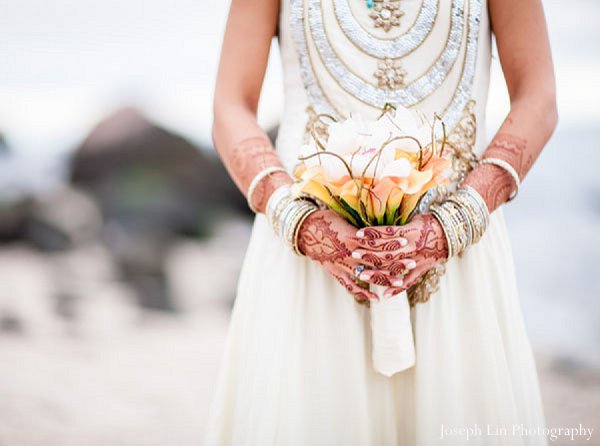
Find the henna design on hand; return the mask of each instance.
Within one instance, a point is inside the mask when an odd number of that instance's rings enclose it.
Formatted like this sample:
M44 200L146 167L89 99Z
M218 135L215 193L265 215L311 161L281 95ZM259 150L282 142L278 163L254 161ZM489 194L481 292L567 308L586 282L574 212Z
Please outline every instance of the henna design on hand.
M506 133L498 133L486 150L485 157L491 157L503 159L511 164L518 173L520 178L524 177L531 167L533 163L533 155L527 152L527 140L518 136Z
M246 195L251 182L256 175L262 170L268 167L275 166L281 166L275 150L268 139L262 136L255 136L243 140L239 143L228 153L221 154L222 157L230 173L240 190ZM255 189L252 198L254 207L260 211L264 210L269 197L274 190L280 186L291 182L290 177L286 174L281 172L277 172L270 175L259 183Z
M253 178L263 169L270 166L280 165L273 147L267 138L259 136L255 136L243 140L236 145L232 150L229 159L231 167L236 171L236 180L240 183L242 190L247 190Z
M417 222L421 223L420 232L420 236L415 245L415 251L424 259L431 259L436 262L447 258L448 252L447 242L442 228L438 221L431 214L427 214L419 218Z
M514 179L504 169L494 165L481 165L472 171L465 180L463 184L472 186L479 192L486 203L488 210L492 212L508 200L515 189ZM522 180L533 164L536 155L528 147L527 140L518 136L502 132L498 133L484 153L484 158L489 157L502 159L510 163L515 169ZM506 122L512 122L507 118Z
M376 298L374 294L361 286L355 275L355 269L364 262L351 256L352 252L359 247L355 228L345 221L341 216L330 210L320 210L310 215L302 224L299 230L298 245L301 252L318 263L353 295L359 303L368 303L369 299ZM370 277L363 281L373 284L380 284L388 287L393 280L389 272L374 268L368 271Z
M508 200L515 188L514 181L510 174L500 167L493 165L482 165L474 169L465 180L464 184L475 188L480 194L484 200L490 212L492 212Z
M405 275L402 287L392 287L394 294L411 287L426 271L447 258L448 250L446 239L442 228L438 221L430 214L415 216L406 226L392 226L370 227L362 230L363 237L359 239L360 249L356 250L365 265L389 272L391 276ZM403 244L402 240L407 240Z
M381 251L394 251L399 249L407 243L405 238L401 236L404 233L400 227L394 226L381 226L377 227L367 227L358 232L361 233L365 243L369 246L376 247Z
M351 256L351 252L344 243L339 238L339 232L333 227L333 222L320 212L316 213L308 217L301 228L298 239L298 246L302 253L321 264L326 263L342 262L347 258Z

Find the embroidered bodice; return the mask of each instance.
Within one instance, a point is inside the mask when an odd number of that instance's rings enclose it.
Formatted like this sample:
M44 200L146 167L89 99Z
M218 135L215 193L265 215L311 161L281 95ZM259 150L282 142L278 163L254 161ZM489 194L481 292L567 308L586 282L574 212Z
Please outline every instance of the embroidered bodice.
M281 0L280 42L284 69L286 102L278 146L284 160L292 164L296 154L295 148L301 143L306 125L314 114L325 113L340 118L357 112L367 117L376 117L386 103L403 105L430 116L436 113L442 117L449 130L455 129L469 112L478 121L473 133L483 135L484 113L489 79L490 35L486 1L478 0ZM475 151L483 144L474 141Z

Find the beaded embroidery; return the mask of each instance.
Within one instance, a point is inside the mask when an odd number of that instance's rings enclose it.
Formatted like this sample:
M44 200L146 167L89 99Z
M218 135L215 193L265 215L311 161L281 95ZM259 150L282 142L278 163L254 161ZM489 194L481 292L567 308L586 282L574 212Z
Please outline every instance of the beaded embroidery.
M329 40L324 23L322 0L305 0L308 7L308 29L321 60L331 76L346 92L363 102L381 110L386 103L400 104L406 108L417 104L431 94L445 79L457 60L463 36L465 23L464 16L464 0L452 0L452 6L451 23L449 37L440 56L430 68L421 76L407 84L405 88L396 89L392 91L372 85L351 72L343 60L339 58Z
M377 28L381 28L388 33L394 26L400 26L400 18L405 14L400 8L400 0L384 0L374 4L374 11L369 14L370 18L372 18L374 22L374 26Z
M348 3L351 0L333 0L334 9L337 20L344 33L355 46L367 54L379 58L398 58L406 56L420 46L432 30L433 25L438 13L438 0L423 0L423 3L415 22L407 32L393 39L381 38L377 38L361 27L357 20L353 17L352 12Z
M405 86L405 82L404 80L407 73L401 66L400 64L392 59L385 59L378 63L378 67L373 76L378 80L378 85L383 88L390 90Z
M345 17L351 18L351 12L342 13L348 0L290 0L290 21L299 59L302 79L311 103L317 113L326 113L340 118L344 117L327 98L314 71L308 46L307 34L309 35L330 76L350 95L376 109L380 109L387 103L394 103L409 107L414 106L431 94L442 84L458 57L465 26L467 27L464 55L459 80L448 106L441 115L448 128L453 128L460 118L461 113L470 97L475 69L481 7L482 0L452 0L452 20L455 21L454 32L452 25L447 45L438 59L425 74L409 83L401 82L394 83L395 89L390 90L390 85L375 86L359 78L347 69L327 41L328 37L323 27L322 2L333 1L338 19L343 30ZM409 53L419 41L415 36L425 38L431 26L426 22L437 13L437 1L431 8L431 0L423 0L423 5L414 26L415 32L409 31L397 40L387 40L375 39L380 48L385 48L389 43ZM406 36L412 36L400 46L395 42ZM468 3L468 14L465 14L465 1ZM379 54L383 59L394 58Z

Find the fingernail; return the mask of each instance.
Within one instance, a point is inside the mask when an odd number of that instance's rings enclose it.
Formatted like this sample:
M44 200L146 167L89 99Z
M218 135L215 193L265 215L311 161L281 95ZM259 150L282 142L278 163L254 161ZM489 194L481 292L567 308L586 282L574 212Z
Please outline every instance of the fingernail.
M406 265L407 269L412 269L416 268L416 262L414 260L410 260Z
M360 259L362 258L362 254L360 252L354 251L352 253L352 257L355 259Z
M408 244L408 240L404 238L401 238L399 241L400 245L403 247L407 245Z
M396 280L394 281L393 281L392 285L396 287L399 287L403 285L403 280Z
M360 230L356 233L357 238L358 237L364 237L364 232L362 229Z
M365 281L369 279L370 278L370 274L366 272L364 272L360 274L359 279Z

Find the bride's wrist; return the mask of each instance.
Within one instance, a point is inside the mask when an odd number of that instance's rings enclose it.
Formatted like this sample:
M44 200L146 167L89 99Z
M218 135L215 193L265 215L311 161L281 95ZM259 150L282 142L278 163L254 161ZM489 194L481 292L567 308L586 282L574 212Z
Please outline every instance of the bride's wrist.
M466 184L440 204L435 204L430 207L430 212L443 231L447 249L446 258L449 259L463 253L480 240L489 224L489 212L483 197L472 187Z
M433 214L429 213L430 214L424 214L423 217L427 221L424 223L430 227L434 234L436 250L434 254L437 261L443 261L448 258L449 248L447 237L443 227L438 220Z
M311 243L310 241L315 239L314 235L312 234L313 230L318 223L324 221L325 218L328 211L321 209L310 214L300 225L298 229L297 246L299 253L307 257L311 257L310 247Z
M273 191L267 203L265 212L268 221L272 227L275 234L286 242L298 256L304 254L299 246L300 230L304 223L311 215L319 210L318 206L312 201L302 197L298 197L293 194L289 184L284 184Z
M483 164L476 167L467 177L463 183L466 186L470 186L478 192L485 202L490 213L508 201L515 190L515 181L511 175L505 170L495 165L487 164Z
M274 191L283 186L292 184L292 180L288 173L281 166L274 166L262 170L255 177L248 189L247 198L249 207L256 213L262 213L266 212L267 204Z

